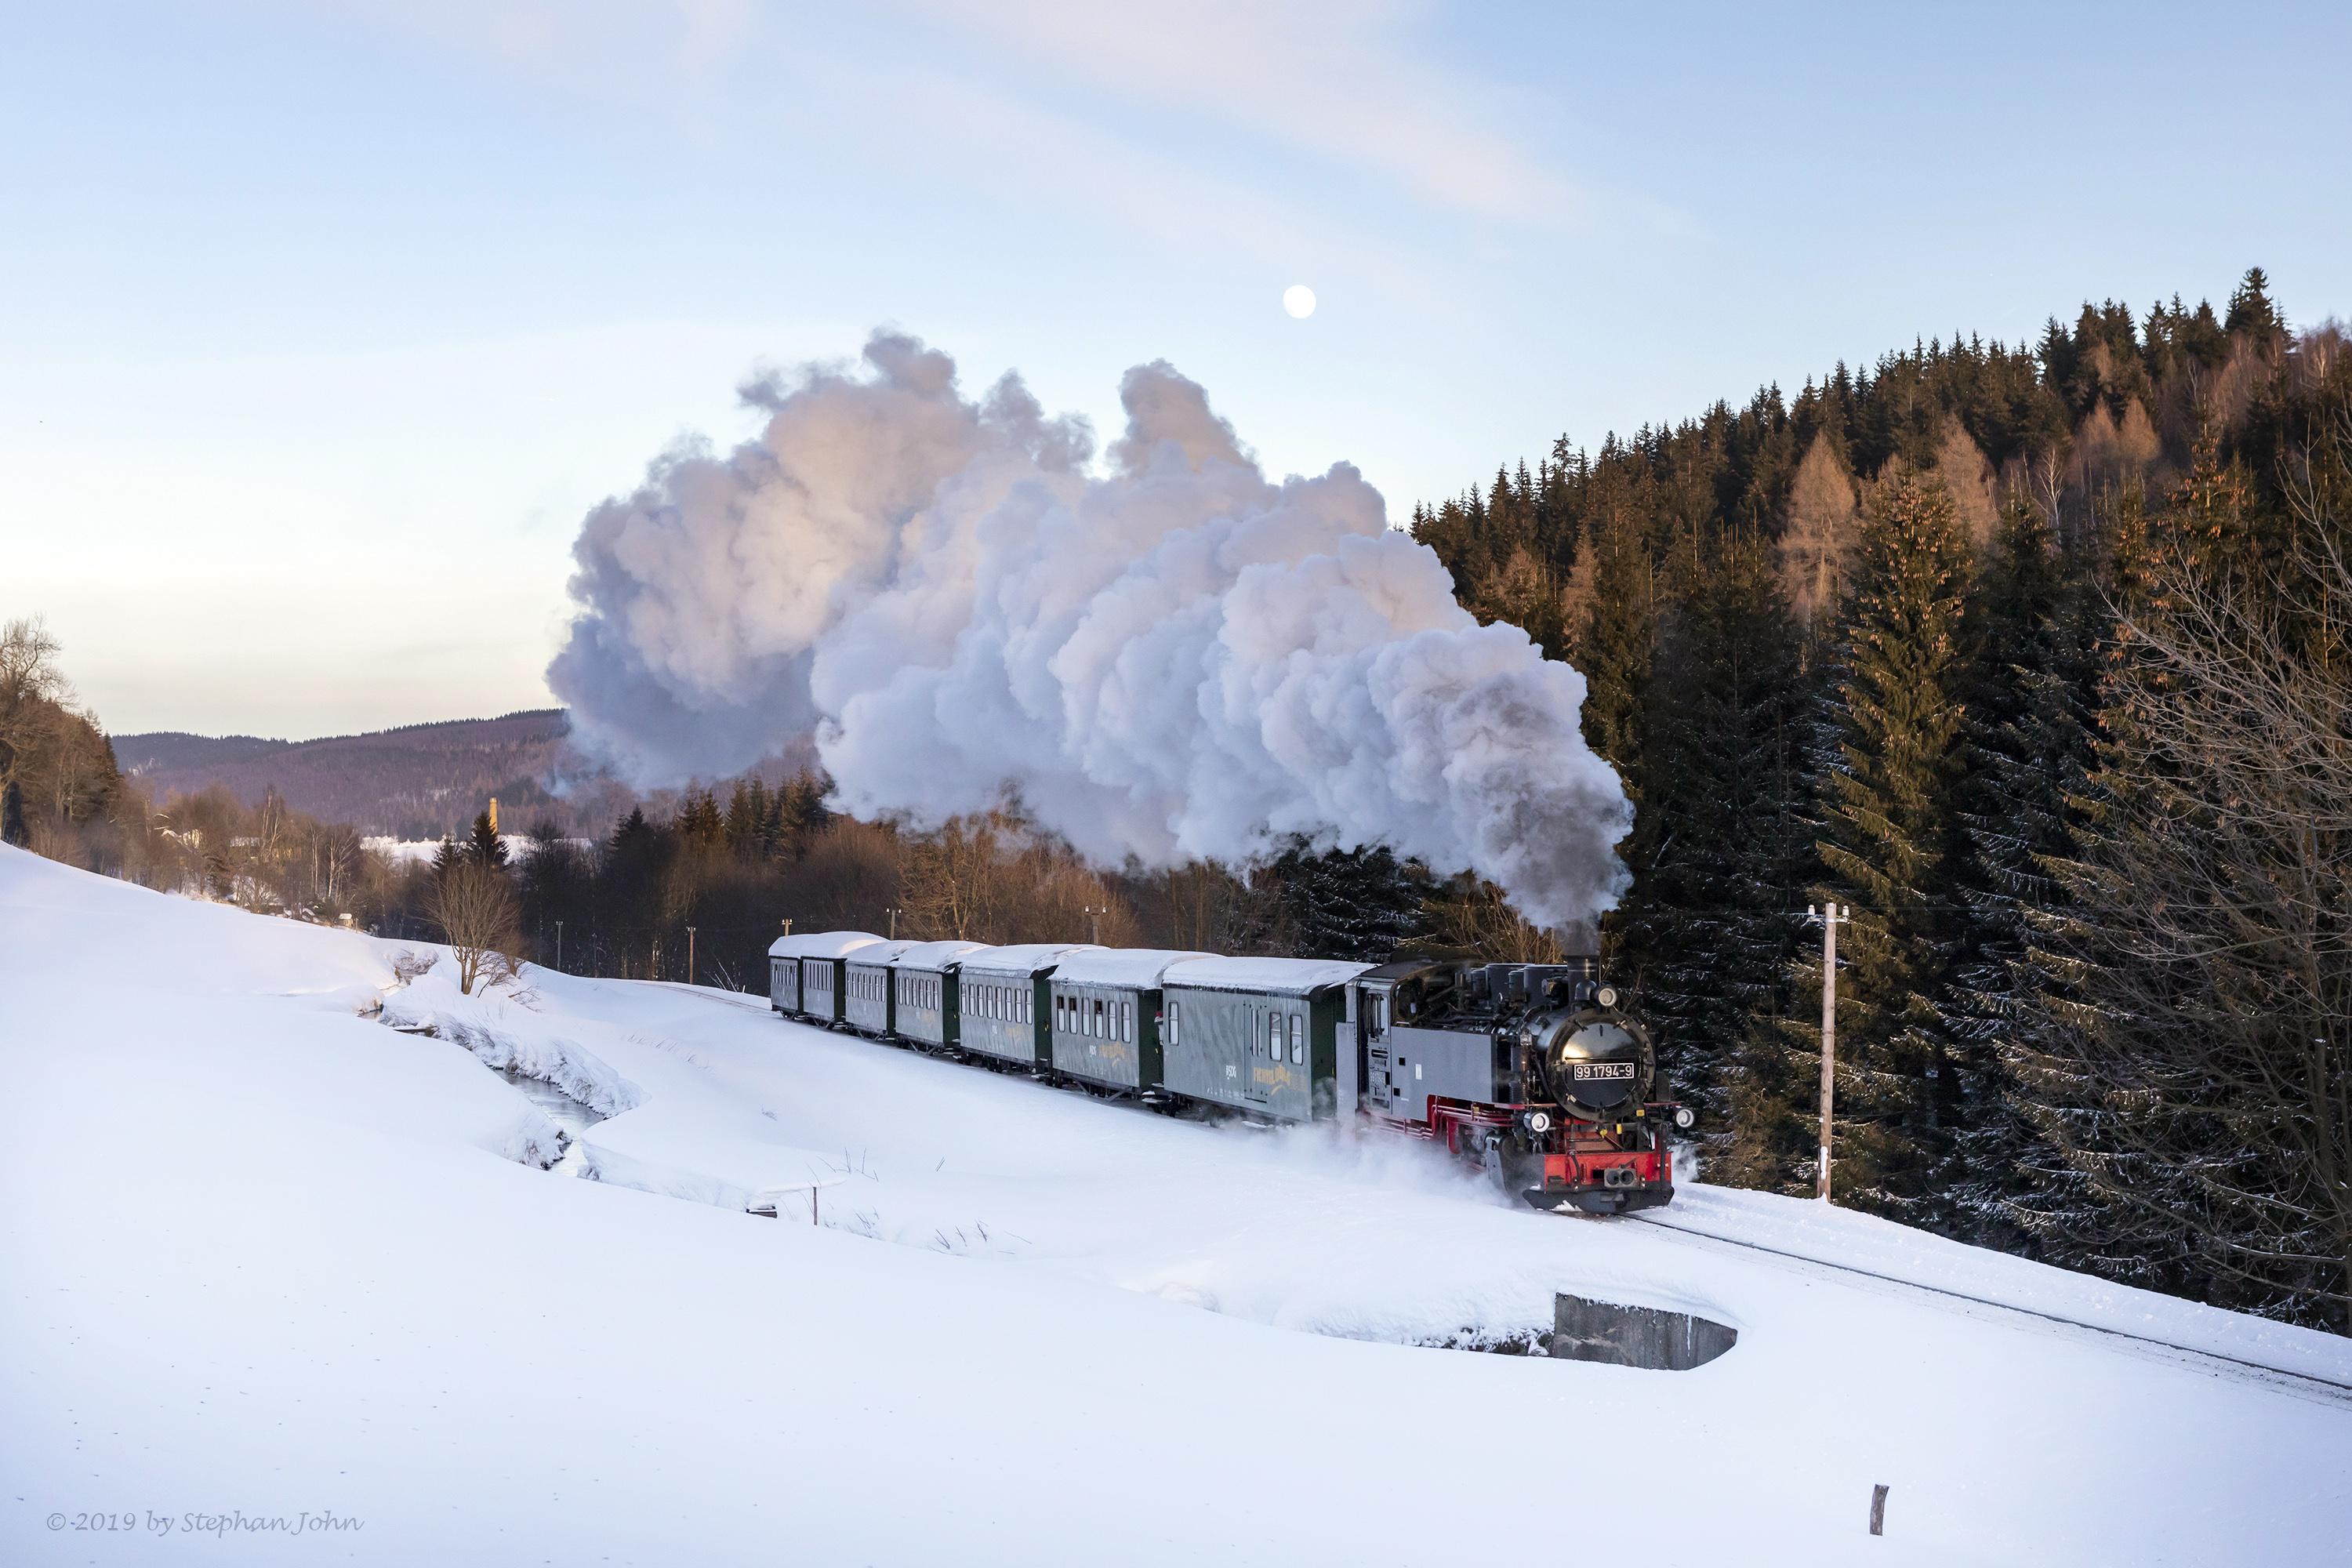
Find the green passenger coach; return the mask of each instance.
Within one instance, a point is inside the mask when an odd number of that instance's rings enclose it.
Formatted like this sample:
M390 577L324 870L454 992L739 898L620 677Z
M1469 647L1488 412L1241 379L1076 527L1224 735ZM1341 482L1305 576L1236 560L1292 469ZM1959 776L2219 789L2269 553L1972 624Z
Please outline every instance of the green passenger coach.
M1106 1088L1148 1094L1160 1090L1162 1077L1161 984L1163 973L1174 964L1212 956L1195 952L1101 949L1070 953L1060 963L1048 981L1050 1065L1057 1073Z
M1357 1105L1357 1055L1353 1039L1341 1039L1348 984L1370 965L1323 960L1210 957L1170 964L1162 982L1162 1086L1169 1092L1270 1120L1294 1121L1353 1117Z
M959 959L955 983L959 1047L966 1052L1045 1070L1051 1068L1049 977L1065 955L1101 950L1087 944L1027 944L979 949Z
M782 936L770 947L772 1010L832 1024L843 1021L847 955L884 940L866 932L836 931Z
M961 960L968 954L984 951L987 944L960 941L942 941L908 945L892 965L894 1035L920 1046L949 1047L958 1042L956 978Z
M845 960L845 980L842 1018L855 1032L878 1038L894 1032L896 996L891 982L893 967L903 953L917 943L893 940L861 947Z

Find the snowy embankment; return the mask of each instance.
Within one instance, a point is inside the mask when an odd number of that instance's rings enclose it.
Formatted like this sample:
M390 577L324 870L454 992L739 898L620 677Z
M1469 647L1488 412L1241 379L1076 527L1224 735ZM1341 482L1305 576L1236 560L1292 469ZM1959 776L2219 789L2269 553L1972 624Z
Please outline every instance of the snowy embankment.
M437 973L398 987L392 943L148 894L0 849L0 1160L5 1490L0 1560L976 1563L1143 1561L1438 1563L1507 1550L1587 1559L1876 1563L2323 1562L2345 1556L2352 1407L2120 1350L1637 1225L1550 1220L1503 1204L1419 1148L1389 1140L1209 1129L777 1021L756 998L532 973L527 994L462 998ZM1790 1201L1692 1188L1670 1214L1692 1226L2352 1384L2347 1342L2197 1309ZM1722 1360L1680 1374L1412 1348L1411 1341L1542 1327L1556 1291L1698 1311L1741 1331ZM537 1170L553 1129L484 1062L551 1078L613 1116L583 1135L587 1182ZM275 1541L184 1540L190 1513L296 1522L326 1510L365 1526ZM818 1226L738 1212L756 1191L835 1178ZM1892 1487L1884 1540L1864 1533L1872 1485ZM90 1512L134 1516L127 1532L73 1529Z

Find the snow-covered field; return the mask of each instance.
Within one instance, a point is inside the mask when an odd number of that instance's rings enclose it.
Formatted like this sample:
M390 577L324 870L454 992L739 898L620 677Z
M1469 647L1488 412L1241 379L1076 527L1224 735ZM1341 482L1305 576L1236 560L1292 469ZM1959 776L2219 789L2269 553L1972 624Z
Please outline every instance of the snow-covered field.
M146 893L0 848L1 1457L0 1562L921 1564L1106 1563L2316 1563L2352 1555L2352 1399L2276 1386L2111 1338L1632 1223L1567 1221L1509 1206L1412 1145L1332 1132L1214 1130L780 1022L758 997L540 973L526 997L467 1000L434 973L395 989L391 942ZM2043 1312L2352 1384L2352 1342L2205 1310L1783 1199L1685 1187L1676 1222ZM1555 1291L1698 1311L1740 1331L1722 1360L1680 1373L1417 1348L1410 1341L1544 1326ZM555 1131L484 1058L557 1079L609 1113L580 1152L595 1182L542 1171ZM740 1212L761 1190L835 1179L814 1227L800 1192L771 1220ZM1865 1533L1872 1485L1890 1486L1885 1537ZM236 1515L304 1532L239 1532Z

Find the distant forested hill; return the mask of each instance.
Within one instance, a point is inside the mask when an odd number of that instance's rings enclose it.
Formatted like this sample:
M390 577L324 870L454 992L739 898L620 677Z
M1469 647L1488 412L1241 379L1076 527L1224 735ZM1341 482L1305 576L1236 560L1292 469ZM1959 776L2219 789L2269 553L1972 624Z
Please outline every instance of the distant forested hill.
M158 805L174 792L192 795L217 783L248 804L274 786L292 809L331 822L348 823L365 834L422 839L465 828L493 795L500 801L502 821L519 828L540 816L568 819L570 813L545 787L559 773L576 776L590 771L568 746L569 721L562 709L515 712L499 718L429 723L297 743L249 737L206 737L165 731L114 737L114 752L123 773L148 785Z
M292 749L296 742L247 736L210 737L179 732L167 731L114 738L118 765L126 773L147 776L189 769L203 769L251 761Z

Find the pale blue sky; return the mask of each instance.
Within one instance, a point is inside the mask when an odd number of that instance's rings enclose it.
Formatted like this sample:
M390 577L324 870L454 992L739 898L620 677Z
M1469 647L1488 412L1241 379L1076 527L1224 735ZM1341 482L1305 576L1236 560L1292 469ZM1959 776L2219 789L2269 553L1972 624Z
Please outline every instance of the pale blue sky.
M752 427L731 388L757 366L851 354L876 324L912 330L958 356L970 388L1018 367L1045 401L1114 430L1120 371L1161 356L1201 381L1276 473L1357 461L1399 516L1569 432L1586 442L1953 329L2018 339L2087 298L2221 297L2256 262L2294 321L2352 313L2347 6L1688 8L1278 3L773 5L740 0L13 6L0 79L0 614L47 612L85 696L116 731L168 728L300 736L541 705L578 518L684 433L731 442ZM1296 281L1322 301L1304 322L1279 305Z

